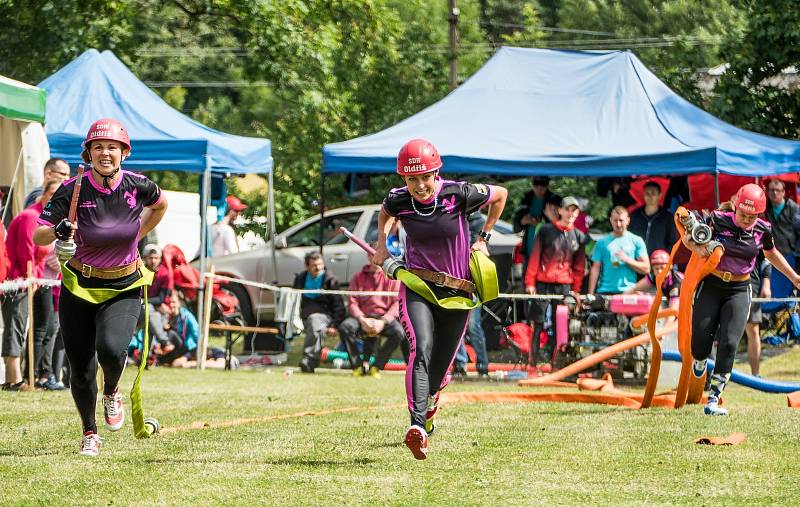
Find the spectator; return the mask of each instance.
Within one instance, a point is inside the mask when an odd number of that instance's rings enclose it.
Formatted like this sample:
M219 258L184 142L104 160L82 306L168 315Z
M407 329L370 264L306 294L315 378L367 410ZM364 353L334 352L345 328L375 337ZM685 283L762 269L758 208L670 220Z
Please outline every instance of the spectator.
M588 293L609 294L619 294L632 287L637 282L637 274L646 275L650 269L646 246L643 239L627 230L630 220L628 211L619 205L611 209L610 220L612 227L612 232L601 238L596 244L591 258L592 264L589 280Z
M760 327L762 316L761 304L757 303L751 302L749 315L745 330L748 340L747 353L752 375L759 377L760 373L761 344ZM760 254L756 262L756 266L750 274L750 278L751 294L756 295L762 298L771 298L771 287L772 265L764 259L763 254Z
M672 247L678 239L677 231L672 214L660 205L662 193L660 185L654 181L648 181L643 188L644 205L632 211L630 218L630 232L644 239L647 248L647 252L652 253L659 250L671 251Z
M579 294L583 281L585 272L585 247L588 237L573 226L581 210L579 203L574 197L565 197L558 209L559 221L543 225L536 237L528 264L525 277L526 292L531 295L565 295L569 293ZM530 366L537 367L541 332L543 330L548 306L551 308L551 315L555 315L556 300L535 300L530 307L529 318L533 323L533 329L529 360ZM548 349L554 348L554 337L548 337ZM552 350L548 350L548 357L552 357Z
M43 181L47 182L52 180L56 180L60 183L69 178L70 174L70 168L67 162L59 158L51 158L45 163L43 171ZM37 187L30 192L26 198L24 204L24 208L27 208L34 204L41 196L44 190L40 187Z
M320 354L326 335L332 336L337 333L337 327L343 319L345 314L344 304L341 297L337 295L319 294L303 294L301 304L300 315L303 320L306 337L304 344L303 357L298 365L303 373L313 373L319 362ZM296 275L293 285L294 288L311 290L316 289L339 290L339 283L334 277L326 271L322 255L317 251L308 253L305 257L306 270Z
M550 179L546 176L534 176L532 179L532 190L527 192L523 197L520 205L515 212L513 220L514 232L518 232L523 231L523 240L521 253L525 259L528 259L532 250L534 238L537 226L544 221L547 202L554 203L556 207L561 199L550 191L549 186Z
M40 199L34 205L24 210L12 220L9 226L6 244L10 263L9 279L27 278L27 264L31 261L33 268L32 275L40 279L43 275L46 258L53 246L36 246L33 241L33 234L37 226L38 217L60 184L58 180L50 180L45 183ZM2 306L4 324L2 355L5 361L6 379L3 389L10 390L19 390L26 387L20 367L20 355L25 342L28 305L26 291L5 295ZM33 366L38 385L47 381L50 375L52 347L45 349L49 321L53 313L52 289L42 287L34 295L34 365L27 365L28 369Z
M766 220L771 224L776 247L784 256L790 264L794 265L796 249L800 240L800 206L792 200L785 198L785 183L778 179L770 179L767 185L768 200L765 215Z
M669 263L670 255L666 250L656 250L650 256L650 261L651 271L634 285L623 292L629 294L638 293L655 293L657 278ZM679 301L679 297L681 286L683 279L683 274L679 271L677 266L673 265L662 283L662 292L663 296L668 298L669 307L677 310ZM672 316L668 321L674 320Z
M226 199L227 211L224 217L210 227L210 232L212 255L217 256L232 254L239 252L237 237L232 225L243 210L247 209L246 205L242 203L240 199L234 196L228 196Z
M472 346L476 356L476 369L480 378L488 378L488 356L486 348L486 339L484 331L481 324L481 311L479 307L471 311L467 326L465 338L462 342L457 352L453 368L454 375L459 376L466 376L466 363L469 361L464 341L468 341ZM479 233L483 228L486 221L482 213L476 211L468 216L468 220L470 231L470 243L474 244L478 237Z
M169 344L170 340L165 330L172 313L170 305L170 296L174 288L169 282L169 276L165 269L161 270L162 250L155 244L146 244L142 250L142 258L147 269L156 273L152 284L148 290L148 297L147 301L149 321L149 331L154 340L154 346L165 346ZM140 312L139 326L144 325L144 312Z
M338 327L342 340L345 344L353 371L353 376L362 376L368 374L379 379L380 372L385 366L393 351L398 347L405 336L399 321L398 297L394 296L350 296L348 307L350 316L343 320ZM400 281L389 279L375 264L367 263L351 280L349 289L355 291L378 291L397 292L400 288ZM360 357L356 341L359 335L364 341L363 359ZM373 349L377 349L373 366L368 365ZM385 338L384 343L379 347L377 346L381 336Z

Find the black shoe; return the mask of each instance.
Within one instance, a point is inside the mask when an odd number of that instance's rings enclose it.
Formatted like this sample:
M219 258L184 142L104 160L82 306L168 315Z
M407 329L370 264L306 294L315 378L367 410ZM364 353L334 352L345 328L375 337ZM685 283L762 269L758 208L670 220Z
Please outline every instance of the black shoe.
M53 391L57 391L64 390L65 386L61 383L57 381L55 375L50 375L46 382L42 383L42 388L46 390Z
M459 379L463 379L467 377L467 372L464 366L457 364L453 366L453 370L452 374L453 378Z
M479 379L485 380L489 379L489 373L488 369L478 369L478 375Z
M2 390L11 391L18 391L23 390L27 387L27 382L24 380L14 384L9 383L3 384L2 389Z
M304 358L300 361L299 366L300 368L303 373L314 373L314 368L308 358Z

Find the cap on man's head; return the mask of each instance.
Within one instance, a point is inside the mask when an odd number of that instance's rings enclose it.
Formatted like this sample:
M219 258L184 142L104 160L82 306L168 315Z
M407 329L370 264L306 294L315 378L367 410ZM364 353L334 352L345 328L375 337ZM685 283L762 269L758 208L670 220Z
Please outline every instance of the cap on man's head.
M226 199L227 209L239 212L247 209L247 205L244 204L238 197L234 196L228 196Z
M535 186L548 186L550 181L550 178L546 176L534 176L532 179L532 184Z
M144 256L157 255L161 256L162 252L159 246L155 244L151 243L144 246L142 250L143 257Z
M575 197L571 196L566 196L568 197L563 198L561 202L560 207L565 209L571 206L575 206L577 209L582 211L582 208L579 202Z

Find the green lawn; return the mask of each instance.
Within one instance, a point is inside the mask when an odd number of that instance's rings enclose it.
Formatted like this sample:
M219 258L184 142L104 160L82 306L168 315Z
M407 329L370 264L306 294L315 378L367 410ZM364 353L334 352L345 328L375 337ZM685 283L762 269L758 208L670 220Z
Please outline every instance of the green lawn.
M786 408L786 395L769 395L734 386L727 393L730 418L709 418L696 405L679 411L660 409L643 411L573 404L448 405L442 410L428 460L417 463L401 442L407 422L402 374L386 374L382 379L352 378L345 372L324 371L314 375L285 374L285 367L268 370L210 371L155 369L146 373L143 383L146 414L158 417L166 428L199 421L213 424L238 418L265 417L262 421L226 427L176 431L143 441L134 440L129 422L115 435L101 429L104 440L101 456L93 459L76 455L80 437L78 418L68 392L0 393L0 504L33 505L115 504L246 505L555 505L683 504L706 505L800 505L800 410ZM800 349L764 362L764 376L799 379ZM703 435L723 436L735 431L747 432L748 442L738 447L696 446L692 440ZM466 382L450 385L452 391L520 389L512 384ZM350 407L372 407L364 410L266 420L270 416ZM134 374L131 367L123 377L128 390Z

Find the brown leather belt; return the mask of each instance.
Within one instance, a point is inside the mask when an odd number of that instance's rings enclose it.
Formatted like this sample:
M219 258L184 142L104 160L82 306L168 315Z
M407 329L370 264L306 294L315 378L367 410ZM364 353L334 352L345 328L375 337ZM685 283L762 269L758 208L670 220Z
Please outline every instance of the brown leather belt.
M137 258L136 261L124 266L112 268L101 268L88 265L82 263L73 257L68 262L69 265L79 271L81 275L87 278L110 279L116 279L128 276L137 271L142 264L141 258Z
M745 281L750 279L750 274L734 274L730 272L714 269L711 273L726 282L734 281L737 282Z
M476 288L474 283L469 281L451 276L443 272L437 272L420 268L409 268L408 270L423 280L431 282L437 285L464 291L471 294L475 292Z

